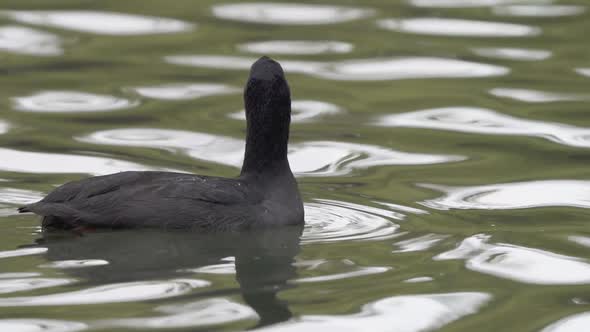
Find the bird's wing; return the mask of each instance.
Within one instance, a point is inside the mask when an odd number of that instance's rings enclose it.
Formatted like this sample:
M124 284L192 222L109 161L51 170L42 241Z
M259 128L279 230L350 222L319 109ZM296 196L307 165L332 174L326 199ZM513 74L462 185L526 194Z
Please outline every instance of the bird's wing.
M239 180L215 177L195 176L180 176L171 180L165 179L157 181L143 189L152 191L158 197L172 199L185 199L205 202L214 204L229 205L240 203L253 202L257 202L261 199L259 193L255 191L244 182Z
M65 184L57 188L40 201L21 207L19 212L32 212L44 216L52 216L67 218L85 219L91 215L125 204L142 201L146 204L150 202L157 204L158 200L175 201L184 201L188 200L199 201L209 204L229 205L248 202L259 201L259 195L255 192L249 191L246 184L239 180L200 176L178 173L150 172L123 172L110 175L90 178Z

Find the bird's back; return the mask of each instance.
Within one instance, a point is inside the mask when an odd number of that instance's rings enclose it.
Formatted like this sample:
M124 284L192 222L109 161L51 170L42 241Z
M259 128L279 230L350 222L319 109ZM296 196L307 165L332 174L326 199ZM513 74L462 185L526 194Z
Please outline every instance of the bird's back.
M44 217L44 227L71 228L82 226L120 228L147 227L193 228L213 230L250 228L256 222L258 206L265 200L262 193L256 186L240 179L231 179L162 172L124 172L111 175L90 178L83 180L71 182L57 188L39 202L22 207L20 212L33 212Z

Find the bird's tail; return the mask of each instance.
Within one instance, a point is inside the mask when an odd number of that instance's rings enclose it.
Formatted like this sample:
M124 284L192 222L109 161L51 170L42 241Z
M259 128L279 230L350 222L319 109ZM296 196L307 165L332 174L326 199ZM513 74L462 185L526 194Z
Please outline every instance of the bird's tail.
M27 206L23 206L18 208L17 211L20 213L25 213L32 212L29 207L28 204Z

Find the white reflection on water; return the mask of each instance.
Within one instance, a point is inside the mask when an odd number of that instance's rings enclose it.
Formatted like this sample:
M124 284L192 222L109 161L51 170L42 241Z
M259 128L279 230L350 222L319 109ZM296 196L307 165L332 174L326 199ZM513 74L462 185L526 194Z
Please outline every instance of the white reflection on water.
M534 49L512 48L476 48L472 50L476 55L484 56L494 58L514 60L529 61L538 61L547 59L551 57L552 52L548 50Z
M209 326L230 323L245 320L257 320L258 316L255 311L248 306L234 302L224 298L213 298L182 304L167 305L156 307L155 310L166 315L159 317L147 317L137 318L115 319L100 321L95 324L96 327L126 327L135 329L140 328L178 328L204 326Z
M374 201L372 202L384 206L394 211L399 211L403 213L408 213L421 215L419 214L428 214L428 211L423 210L411 207L401 205L387 202Z
M162 149L173 152L180 152L194 158L236 167L240 167L243 159L244 151L244 141L230 137L187 131L159 129L153 128L135 128L131 129L116 129L96 132L84 137L76 138L80 141L89 143L122 146L149 147Z
M44 91L28 96L11 98L15 109L23 111L36 112L58 113L97 112L111 111L129 108L139 105L139 102L108 95L102 95L73 91Z
M60 37L54 34L25 27L17 26L2 26L0 29L0 50L10 52L29 55L44 56L55 56L63 54L62 41Z
M236 271L235 262L230 262L226 263L223 263L205 266L197 268L191 269L183 269L178 272L189 272L209 274L226 275L235 275Z
M448 8L459 8L480 7L484 7L500 5L504 4L525 3L530 3L532 0L408 0L412 5L418 7ZM550 3L554 0L535 0L535 4Z
M22 189L10 188L0 188L0 216L7 216L11 215L18 214L15 205L22 205L30 203L37 201L41 199L45 196L43 193L39 192Z
M27 278L36 277L41 276L41 274L37 272L9 272L7 273L0 273L0 279L8 279Z
M223 84L203 83L175 83L152 86L136 87L131 89L143 97L165 100L187 100L210 96L228 94L241 92L241 89Z
M235 256L228 256L220 260L225 263L203 266L196 268L191 268L178 270L178 272L185 273L190 273L188 272L197 273L213 274L232 275L236 275Z
M253 42L241 44L237 46L240 51L261 54L276 54L299 55L306 55L332 53L350 53L354 47L352 44L338 41L316 41L294 40L273 40L269 41Z
M219 68L228 69L234 69L238 70L241 69L246 70L250 68L253 63L257 60L256 58L232 56L204 55L173 55L171 56L165 56L164 61L171 64L199 67ZM286 70L287 68L283 60L281 62L282 67Z
M210 68L236 70L249 70L254 62L258 59L253 57L214 55L172 55L163 57L165 62L172 64L179 65L206 68ZM320 70L322 67L327 65L327 63L314 61L292 60L285 60L281 59L280 62L283 69L287 72L310 74L312 74Z
M505 67L454 59L430 57L397 57L393 58L358 59L335 62L322 62L281 60L281 64L286 72L300 73L330 80L367 81L430 78L462 78L500 76L509 73L509 69ZM243 70L248 70L256 58L212 55L175 55L164 57L164 61L172 64L208 68Z
M27 204L38 200L44 196L44 194L40 192L23 189L9 188L0 188L0 203L13 204Z
M590 237L582 236L568 236L568 240L572 241L573 242L586 247L590 247Z
M465 160L465 157L454 155L441 155L410 153L397 151L382 147L370 145L339 142L319 141L315 142L307 142L291 145L290 149L289 158L292 169L301 176L331 176L344 175L349 173L356 169L365 169L376 166L397 165L427 165Z
M342 109L336 105L325 102L313 100L293 100L291 104L291 109L292 113L291 118L291 123L300 123L309 122L313 119L326 115L334 115L342 112ZM244 109L237 112L229 114L230 119L231 118L242 120L246 119Z
M590 77L590 68L578 68L574 70L579 74L585 76Z
M0 279L0 294L3 294L21 291L28 291L43 288L53 287L65 285L70 284L76 282L76 279L55 278L20 278L18 279Z
M421 236L400 241L393 244L401 249L392 251L395 253L408 252L423 251L427 250L431 248L438 243L449 236L444 235L434 234L428 234Z
M0 251L0 258L7 258L24 256L35 255L43 254L47 252L48 248L37 247L35 248L28 248L18 249L14 250Z
M434 257L435 260L465 259L467 268L474 271L520 282L531 284L555 285L584 284L590 283L590 265L584 260L574 257L556 254L548 251L502 243L488 244L490 236L483 234L478 234L465 239L458 247L450 251L442 253Z
M86 324L78 322L63 321L59 320L39 319L0 319L0 330L8 332L75 332L85 330L89 327Z
M386 165L417 165L441 163L464 160L463 156L421 154L401 152L378 146L339 142L321 141L290 144L289 149L289 160L292 170L300 176L331 176L347 174L356 169L364 169L375 166ZM230 137L186 131L171 130L148 128L136 128L132 129L120 129L101 131L77 139L84 142L99 144L146 147L163 149L174 152L180 152L197 159L213 162L236 167L241 167L244 154L244 141Z
M495 88L488 91L493 95L499 97L504 97L524 102L535 103L543 103L563 101L571 101L590 100L590 95L573 94L563 93L556 93L536 90L526 89L502 88Z
M364 305L359 313L347 315L305 315L287 322L273 325L257 331L346 331L382 331L413 332L434 330L463 317L475 313L492 298L490 294L475 292L465 292L461 293L449 293L395 296L383 299Z
M294 25L307 25L339 23L368 17L374 15L374 10L362 8L314 4L296 3L268 3L246 3L222 4L213 6L212 10L214 15L219 18L244 22L267 24Z
M82 260L70 260L54 261L44 264L38 266L41 268L68 269L78 268L82 268L91 266L95 266L108 265L109 263L108 261L100 259L84 259Z
M578 15L585 12L586 8L582 6L568 5L521 5L500 6L493 8L493 12L498 15L531 17L552 17L571 16Z
M1 120L0 121L0 134L2 134L6 133L9 129L10 127L8 123Z
M9 11L0 11L1 15L22 23L40 25L44 26L78 31L106 35L138 35L182 32L191 30L196 26L193 24L174 19L146 16L110 12L94 11Z
M431 78L460 78L499 76L507 74L509 69L499 66L453 59L429 57L401 57L399 58L390 58L355 60L351 60L332 63L311 74L323 78L337 80L348 80L352 81L357 80L387 80L408 79Z
M427 184L421 184L420 186L440 191L446 194L442 197L425 201L420 203L428 207L441 210L454 209L518 209L538 207L559 206L590 208L590 181L572 180L543 180L537 181L507 183L465 187L456 187Z
M10 172L29 173L52 174L57 174L78 173L96 175L102 175L131 170L139 171L156 170L164 170L160 168L153 168L130 162L117 160L112 158L63 154L59 154L36 152L29 152L0 148L0 170Z
M560 144L577 147L590 147L590 128L578 127L563 124L516 118L511 116L502 114L488 109L472 107L464 107L458 106L423 110L384 116L377 120L374 124L380 126L397 127L423 128L471 133L500 135L515 135L541 137Z
M498 37L518 37L538 35L541 31L541 28L518 24L458 19L453 19L430 17L424 18L392 19L385 19L377 21L377 25L384 29L409 33L433 35L452 36Z
M587 331L590 324L590 313L586 312L569 316L559 320L555 322L544 328L541 332L578 332Z
M302 237L302 243L330 242L339 241L364 240L380 240L394 237L399 226L391 221L391 219L401 220L406 216L397 212L351 203L340 201L321 199L315 199L314 202L305 204L305 228Z
M65 305L94 304L105 303L132 302L168 298L190 293L194 288L206 287L210 285L208 281L193 279L175 279L164 281L143 281L113 284L89 288L76 291L37 296L0 298L0 306L42 306Z
M407 279L402 282L406 283L414 283L429 282L435 280L431 277L423 276L425 277L418 277Z
M299 268L304 268L309 271L313 271L322 275L305 277L292 280L293 283L308 283L321 282L345 279L365 276L384 273L391 270L391 267L377 266L359 266L354 262L348 259L344 259L339 261L317 260L305 261L298 261L295 265ZM346 270L343 272L326 274L322 274L322 270L335 271Z
M308 277L296 279L291 282L298 283L307 283L322 282L353 278L356 277L371 275L383 273L392 269L389 267L371 266L369 267L360 267L355 270L346 272L324 275L313 277Z

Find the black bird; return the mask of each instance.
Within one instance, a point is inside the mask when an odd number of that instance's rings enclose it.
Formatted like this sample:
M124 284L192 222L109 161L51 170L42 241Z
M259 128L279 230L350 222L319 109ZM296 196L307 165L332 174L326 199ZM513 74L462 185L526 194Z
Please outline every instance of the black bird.
M287 159L287 150L291 112L290 90L283 71L279 63L267 57L262 57L252 65L244 93L244 99L247 122L247 134L244 160L239 177L233 179L167 172L125 172L70 182L57 188L40 201L19 208L19 213L32 212L43 217L42 227L63 229L82 228L176 228L209 231L234 231L288 225L300 225L304 223L304 211L298 188Z

